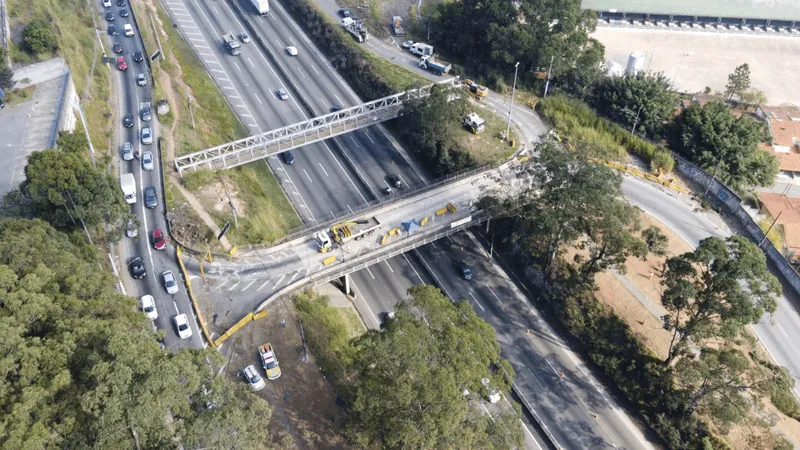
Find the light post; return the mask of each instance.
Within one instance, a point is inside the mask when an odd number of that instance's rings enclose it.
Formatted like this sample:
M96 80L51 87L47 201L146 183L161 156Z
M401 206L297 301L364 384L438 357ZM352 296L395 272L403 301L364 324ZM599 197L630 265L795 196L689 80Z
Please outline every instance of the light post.
M554 54L553 56L552 54L550 63L547 74L547 78L543 97L546 98L549 89L550 77L553 63L554 59Z
M511 103L509 111L508 118L507 129L505 134L507 141L509 137L510 126L512 115L516 84L519 62L515 63L515 73L512 91Z
M635 130L639 117L641 111L644 105L643 103L638 109L636 114L635 118L631 131L631 136L634 136Z

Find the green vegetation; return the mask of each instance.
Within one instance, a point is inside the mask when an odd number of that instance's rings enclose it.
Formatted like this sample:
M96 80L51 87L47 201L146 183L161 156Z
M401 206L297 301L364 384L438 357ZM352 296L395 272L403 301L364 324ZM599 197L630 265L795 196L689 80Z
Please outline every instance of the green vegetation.
M652 226L642 231L642 236L648 248L649 252L659 256L665 256L668 248L668 237L663 234L659 228L655 226Z
M471 448L502 449L520 447L523 439L517 411L508 409L492 418L480 411L474 400L489 393L481 380L488 377L492 386L504 391L509 388L513 375L510 364L499 356L500 350L491 327L476 315L469 303L463 301L454 304L437 289L429 286L416 286L409 289L410 299L398 305L395 318L388 319L382 331L370 331L356 339L351 339L352 332L340 312L328 305L327 297L317 297L310 291L294 297L311 345L325 373L332 377L339 393L350 405L351 415L346 430L353 444L360 448Z
M725 94L730 101L735 94L740 97L749 89L751 85L749 64L745 63L735 68L733 73L729 74L728 78L728 82L726 85Z
M670 144L673 149L709 172L715 172L719 166L717 176L733 189L741 190L748 186L771 186L779 170L778 160L770 153L762 150L757 145L766 139L762 123L746 115L735 117L728 105L720 102L711 102L702 107L693 105L683 111L681 115L671 124Z
M770 229L773 221L772 218L767 217L762 219L758 223L759 227L763 232L767 233L767 237L770 242L774 245L776 249L784 249L784 242L782 233L779 229L783 226L777 223ZM766 230L770 230L769 233L768 234Z
M35 56L55 52L59 47L58 38L51 23L42 19L36 19L27 23L22 32L22 38L23 46L27 52Z
M110 149L112 141L113 104L108 101L111 96L109 85L109 69L100 63L100 54L89 5L85 0L6 0L6 4L11 30L33 23L44 23L54 31L58 45L55 54L64 58L68 65L78 94L81 98L81 103L95 150L99 152ZM27 53L23 42L10 42L10 53L13 61L20 63L29 63L35 60L48 58L53 54L50 50L34 55ZM45 44L44 48L53 48Z
M13 70L8 66L6 61L7 51L4 47L0 47L0 89L4 90L8 97L9 92L13 86Z
M0 447L11 449L46 448L80 449L93 448L172 448L179 444L189 448L260 448L271 441L267 429L272 409L265 401L251 392L245 383L233 383L216 374L225 361L214 349L185 349L179 352L162 351L150 323L138 309L136 300L116 292L112 275L99 269L103 260L94 249L38 220L8 219L0 222L0 335L0 365L4 367L0 400L0 430Z
M22 103L26 101L31 98L35 89L35 85L31 85L23 89L19 89L7 90L4 91L6 95L2 102L13 105Z
M569 142L571 147L587 152L590 156L607 160L626 161L628 151L649 163L651 171L657 173L670 172L674 166L674 160L669 152L636 136L631 136L630 132L606 119L598 116L586 103L560 95L554 95L540 100L537 104L536 109L551 125L559 136Z

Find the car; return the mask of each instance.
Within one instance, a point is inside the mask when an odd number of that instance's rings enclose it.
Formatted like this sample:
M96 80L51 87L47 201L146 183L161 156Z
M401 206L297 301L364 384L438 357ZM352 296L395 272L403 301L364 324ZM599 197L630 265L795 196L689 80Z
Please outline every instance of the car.
M296 47L294 46L288 46L286 49L287 53L291 56L296 56L298 55L298 51Z
M140 300L141 309L145 314L148 319L153 320L157 319L158 315L155 303L153 296L149 295L143 295Z
M351 11L347 8L342 8L339 10L339 14L344 18L348 18L352 17L352 15Z
M131 24L125 24L124 27L125 36L130 37L134 36L134 32Z
M242 374L250 386L254 391L259 391L265 387L265 383L259 374L255 366L253 365L249 365L243 369Z
M245 32L243 32L239 34L239 36L240 40L244 43L249 43L250 41L249 35Z
M134 279L143 279L146 275L146 269L143 261L141 257L136 256L131 260L130 267L131 273Z
M153 140L151 128L148 126L146 126L142 128L141 133L141 140L142 144L147 145L148 145L152 144Z
M335 112L339 111L343 109L342 106L338 105L333 105L330 109L331 112Z
M276 92L279 99L284 101L289 99L289 98L288 94L284 88L279 88Z
M141 163L142 161L142 168L145 170L153 170L154 168L153 156L152 152L148 151L142 154Z
M145 74L143 73L139 73L137 76L137 84L140 86L146 86L147 84L147 78Z
M126 224L125 232L127 237L132 238L136 237L138 234L138 228L136 223L133 219L129 219Z
M118 33L115 25L111 24L109 24L107 28L107 31L110 36L114 36L118 35Z
M389 174L387 177L387 182L389 186L396 188L401 188L402 186L402 182L400 178L397 174Z
M149 186L144 189L143 198L144 196L144 202L146 207L152 209L158 206L157 196L156 194L156 190L154 186Z
M120 17L128 17L129 15L129 11L126 9L121 9L119 12Z
M123 48L121 43L117 42L115 42L113 46L113 49L114 53L120 54L123 52Z
M151 112L149 106L145 106L141 111L141 120L147 122L148 122L152 119Z
M286 151L282 153L282 158L285 164L290 165L294 163L295 162L295 158L292 152L290 151Z
M122 7L126 6L126 0L118 0L117 2L117 6Z
M142 52L138 51L137 51L132 54L132 59L136 62L142 62L143 60L143 56Z
M412 40L407 40L401 44L402 48L407 49L409 49L415 42Z
M105 16L105 19L110 22L115 20L115 15L111 12L107 12Z
M167 292L172 295L178 293L179 289L178 285L175 279L173 272L169 270L162 272L162 276L164 281L164 285Z
M122 56L121 56L117 58L117 64L118 68L120 71L124 71L127 70L128 67L124 57Z
M129 161L133 159L134 157L132 146L130 142L126 142L123 144L122 151L122 157L124 161Z
M166 248L166 241L163 234L162 229L157 228L152 231L152 239L153 245L156 250L162 250Z
M133 116L130 112L123 117L123 123L124 127L129 128L133 127Z
M108 8L112 6L111 0L103 0L102 3L103 7Z
M457 260L454 264L454 267L459 275L465 280L472 280L472 272L470 268L465 263Z
M188 319L186 314L179 314L174 317L174 322L178 335L182 339L186 339L192 337L192 330L189 324Z

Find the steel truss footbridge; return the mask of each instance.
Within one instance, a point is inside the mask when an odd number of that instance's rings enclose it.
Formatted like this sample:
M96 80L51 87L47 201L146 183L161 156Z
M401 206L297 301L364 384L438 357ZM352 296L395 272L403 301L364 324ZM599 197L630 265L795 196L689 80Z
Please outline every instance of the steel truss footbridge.
M434 86L443 86L451 88L460 87L462 83L456 77L419 88L406 91L352 107L273 130L175 158L175 167L182 176L186 170L208 169L213 171L229 169L271 156L396 118L402 115L404 103L429 96Z

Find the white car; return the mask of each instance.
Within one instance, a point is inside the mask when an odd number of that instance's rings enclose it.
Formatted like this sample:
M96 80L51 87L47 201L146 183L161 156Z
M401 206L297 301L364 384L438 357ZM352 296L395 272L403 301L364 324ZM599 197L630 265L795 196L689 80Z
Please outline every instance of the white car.
M179 314L174 317L174 321L176 328L178 334L181 339L186 339L192 337L192 330L189 324L188 319L186 314Z
M298 51L296 47L294 46L290 46L286 48L287 53L291 56L296 56L298 55Z
M134 36L134 32L131 24L125 24L124 27L125 36L130 37Z
M176 294L179 290L179 288L172 271L168 270L164 272L163 271L162 276L164 280L164 284L166 289L169 294Z
M134 156L132 146L130 142L126 142L123 144L122 153L122 159L125 161L129 161L134 159Z
M250 365L243 369L242 373L244 377L254 391L259 391L265 387L265 383L263 379L259 374L255 366L254 365Z
M142 311L143 311L148 319L153 320L157 319L158 315L155 303L153 296L149 295L145 295L140 299Z
M153 140L152 132L151 128L152 127L146 126L141 129L141 141L143 145L148 145L152 144Z
M103 3L103 7L108 8L110 8L112 5L111 0L103 0L102 5Z
M154 168L153 156L152 152L148 151L142 154L141 162L142 164L142 168L145 170L153 170Z

